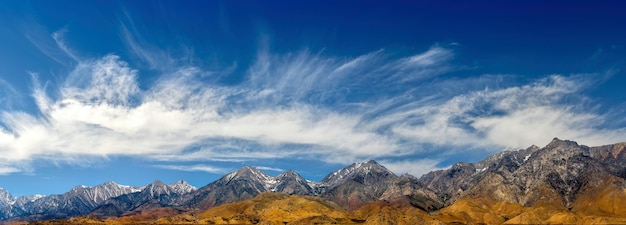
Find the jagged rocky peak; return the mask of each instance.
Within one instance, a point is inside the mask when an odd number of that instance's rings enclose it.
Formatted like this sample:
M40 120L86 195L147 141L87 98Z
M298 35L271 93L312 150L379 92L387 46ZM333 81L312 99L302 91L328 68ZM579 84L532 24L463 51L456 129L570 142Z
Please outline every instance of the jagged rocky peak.
M423 186L435 192L441 201L448 205L463 197L465 192L480 183L483 178L496 174L498 177L503 176L507 177L512 173L523 167L530 174L536 173L533 168L543 168L541 165L541 158L548 160L553 156L548 157L544 156L547 148L541 148L535 145L533 145L525 149L503 151L490 156L481 161L474 163L460 162L455 164L448 169L430 172L422 176L419 180ZM563 149L562 145L573 147L579 146L574 142L562 141L558 139L554 139L551 143L554 148ZM528 163L533 164L526 167L523 166Z
M276 177L299 177L300 175L296 172L295 171L290 169L291 170L288 170L284 172L283 172Z
M6 206L11 204L14 200L14 198L11 193L2 188L0 188L0 206Z
M230 173L223 177L218 180L219 183L223 183L223 185L236 181L241 181L246 182L250 181L254 183L258 184L262 186L261 191L266 191L270 189L270 187L276 184L276 178L273 177L254 167L244 166L238 170Z
M151 188L160 187L164 187L166 186L162 181L157 179L157 180L154 181L146 186L144 189Z
M183 180L180 180L168 185L169 186L176 192L180 194L190 193L191 192L197 190L197 188Z
M196 189L195 187L182 180L175 182L171 184L166 184L160 180L155 180L155 181L145 186L141 191L141 195L149 196L154 197L158 197L163 195L170 196L177 196L189 193L195 191Z
M254 167L246 166L244 166L238 170L226 176L232 179L242 177L254 179L262 181L269 180L273 178L262 171Z
M489 156L483 160L472 164L478 172L481 172L491 168L505 166L510 169L511 166L518 166L527 161L533 154L541 149L541 148L535 145L532 145L525 149L513 150L508 150L497 153L493 155ZM504 161L507 165L503 165L502 162Z
M451 166L449 175L453 177L462 172L470 174L475 172L476 168L474 164L470 163L462 162L458 162L454 164Z
M307 195L312 195L316 194L315 190L307 180L302 177L296 172L292 170L289 170L282 173L275 177L275 183L270 185L269 190L273 192L278 192L290 194Z
M145 186L141 192L144 193L149 193L152 195L166 194L170 194L171 190L171 188L159 180L155 180L155 181Z
M557 137L554 137L552 140L545 148L549 149L552 148L559 147L557 146L564 147L568 146L572 147L575 146L579 146L577 142L569 140L562 140Z
M408 173L405 173L399 177L415 180L419 179L413 175L412 175Z
M619 143L594 147L591 148L593 157L598 159L603 160L607 159L607 157L615 159L626 158L626 142L621 142L623 143Z
M119 184L113 181L108 181L104 183L93 187L86 186L84 185L78 186L71 190L70 194L73 193L79 195L83 195L88 198L93 200L96 204L97 203L104 201L113 197L116 197L125 194L139 191L138 189L133 187Z
M37 200L38 199L46 197L45 195L36 194L34 195L22 196L15 198L15 204L20 206L25 204L29 202L33 202Z
M532 151L533 151L533 152L538 150L541 148L538 146L533 144L532 146L531 144L531 146L527 148L527 150Z
M509 152L503 155L493 168L486 171L488 175L471 177L476 179L469 179L459 182L470 188L469 192L460 193L460 197L467 194L474 195L487 196L499 200L513 202L524 205L531 205L541 202L545 204L561 204L568 208L572 206L580 192L585 189L587 184L596 182L591 174L601 177L604 169L589 156L589 147L582 145L578 145L576 142L554 138L545 148L539 148L534 146L521 150ZM438 189L443 192L451 192L454 188ZM455 182L450 180L446 183Z
M122 186L117 183L111 180L112 181L108 181L100 185L103 186Z
M564 140L559 139L555 137L547 146L539 150L537 155L541 156L544 160L551 160L562 159L560 160L571 158L576 155L586 156L589 157L590 155L589 147L582 145L578 145L578 143L574 141Z
M605 145L596 147L590 147L590 153L591 157L597 160L612 174L619 177L626 179L626 142L621 142L623 143L618 143L609 145Z
M282 173L275 177L278 183L279 182L286 180L293 180L302 181L306 181L301 175L296 172L292 170L289 170Z
M322 180L322 184L329 186L332 186L343 183L347 180L351 180L357 179L361 182L365 182L367 177L379 177L375 180L379 180L378 178L397 177L394 173L378 163L373 160L368 161L360 163L354 163L349 166L332 173L328 175Z

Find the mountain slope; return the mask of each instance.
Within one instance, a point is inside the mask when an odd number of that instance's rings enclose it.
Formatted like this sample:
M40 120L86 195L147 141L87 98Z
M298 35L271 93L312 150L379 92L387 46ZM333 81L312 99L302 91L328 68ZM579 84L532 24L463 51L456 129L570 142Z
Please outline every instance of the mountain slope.
M457 200L438 212L439 218L446 223L463 222L496 224L503 223L519 224L558 223L617 223L624 220L626 201L626 181L613 173L625 168L611 164L608 168L604 157L593 157L595 149L580 145L572 141L563 141L556 138L544 148L531 148L514 152L507 152L499 156L491 168L476 168L475 164L464 164L463 176L444 177L439 181L448 179L446 184L456 184L457 188L464 185L468 188L459 192ZM460 169L454 167L439 174L452 174ZM425 176L427 181L433 181L432 177ZM474 174L469 173L470 169L476 169Z
M624 143L620 143L595 147L592 147L588 150L591 157L599 161L607 171L613 175L626 179L626 142Z
M311 188L310 182L306 180L302 177L296 172L291 170L289 170L280 174L274 178L275 183L270 186L270 191L274 192L290 194L303 195L313 195L317 194L316 190L312 187Z
M152 183L147 185L139 191L118 196L110 199L94 209L91 213L92 215L100 217L113 216L119 216L134 211L134 212L150 209L171 206L180 197L191 192L195 191L196 188L181 180L171 184L165 184L158 180L157 180Z
M309 220L315 219L322 220L326 223L344 223L350 221L348 213L333 203L327 202L315 197L307 197L294 195L290 196L282 193L262 193L254 198L213 208L201 213L199 216L201 223L214 223L249 224L264 223L271 224L300 223Z
M268 192L272 184L276 184L274 178L257 169L252 167L242 167L242 168L223 177L203 187L183 198L182 205L192 208L201 209L207 209L221 204L234 202L251 198L263 192Z
M575 142L569 141L563 141L556 138L544 148L534 152L524 161L517 161L511 166L496 166L496 170L491 170L475 185L466 193L475 196L490 196L496 200L512 202L527 206L541 204L566 207L571 209L578 195L587 188L602 181L610 175L599 162L589 156L589 147L579 145Z
M425 188L434 192L438 200L446 206L451 204L466 195L467 191L477 184L484 178L490 174L495 173L509 173L515 170L522 164L526 162L540 148L534 145L526 149L515 151L505 151L491 156L477 163L470 163L460 162L453 165L450 169L434 171L428 173L422 176L419 180L420 184Z
M59 195L53 195L37 198L37 196L30 199L23 199L18 202L11 209L11 216L31 220L35 220L61 218L87 214L102 203L111 198L138 191L138 189L130 186L120 185L114 182L110 181L103 184L92 187L82 186L78 186L63 194Z
M337 203L348 210L354 210L369 202L377 200L382 195L393 180L398 177L393 173L373 160L363 163L354 163L347 167L326 176L321 182L323 189L322 197Z
M355 163L347 167L330 174L321 181L320 186L321 191L320 196L331 201L335 202L348 210L355 210L366 204L377 200L400 201L408 200L416 207L429 211L437 209L442 206L442 202L436 199L434 192L421 187L418 181L415 177L406 175L399 177L389 170L375 161L372 160L364 163Z

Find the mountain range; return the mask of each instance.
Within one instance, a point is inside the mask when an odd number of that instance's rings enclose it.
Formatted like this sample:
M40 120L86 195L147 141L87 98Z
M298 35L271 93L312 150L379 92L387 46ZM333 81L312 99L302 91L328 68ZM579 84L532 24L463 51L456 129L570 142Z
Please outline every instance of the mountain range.
M433 171L418 178L407 174L398 176L375 161L355 163L329 174L319 182L308 181L291 169L276 176L271 176L254 167L244 167L200 188L196 188L183 181L167 184L157 181L142 187L131 187L109 182L93 187L79 186L61 195L13 197L6 191L0 188L0 220L36 220L78 218L95 218L103 220L155 214L150 220L156 220L160 217L178 218L177 222L185 221L222 223L228 220L250 223L275 217L254 211L265 207L264 213L271 208L268 204L292 204L275 210L303 211L293 207L301 203L302 208L316 208L317 214L301 212L302 218L284 216L280 223L298 221L327 223L368 223L373 221L410 224L431 222L451 223L522 224L526 223L577 222L607 223L626 222L626 142L596 147L581 146L575 142L555 138L545 147L532 146L525 149L501 152L475 163L458 162L448 169ZM231 218L214 216L227 215L233 210L241 210Z

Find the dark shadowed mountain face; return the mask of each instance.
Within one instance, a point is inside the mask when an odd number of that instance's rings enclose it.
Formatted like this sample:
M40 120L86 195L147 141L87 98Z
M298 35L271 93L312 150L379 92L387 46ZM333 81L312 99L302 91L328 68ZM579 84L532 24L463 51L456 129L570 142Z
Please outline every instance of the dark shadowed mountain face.
M5 190L0 189L1 219L17 218L32 220L69 217L88 214L104 217L137 214L145 210L166 207L176 210L203 210L224 204L252 198L264 192L274 192L295 195L316 196L333 202L347 210L354 210L374 201L396 202L431 212L439 210L467 197L487 199L532 207L538 205L569 210L593 210L614 213L619 204L613 196L626 196L626 158L625 143L595 147L582 146L572 141L555 139L544 148L533 146L522 150L501 152L476 163L456 163L449 169L430 172L418 179L410 175L398 176L374 161L353 164L328 175L320 182L308 181L294 171L287 171L274 177L252 167L244 167L198 189L183 181L167 184L157 181L140 188L125 186L110 182L93 187L79 186L62 195L14 197Z

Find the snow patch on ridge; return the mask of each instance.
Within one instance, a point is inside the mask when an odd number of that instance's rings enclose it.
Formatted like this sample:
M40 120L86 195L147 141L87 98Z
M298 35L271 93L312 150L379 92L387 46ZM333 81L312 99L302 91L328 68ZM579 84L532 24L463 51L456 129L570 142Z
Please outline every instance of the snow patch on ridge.
M531 157L532 153L530 154L529 154L526 156L525 156L523 161L525 162Z
M478 167L475 171L474 175L481 173L487 170L489 167L484 167L486 168L478 169Z

